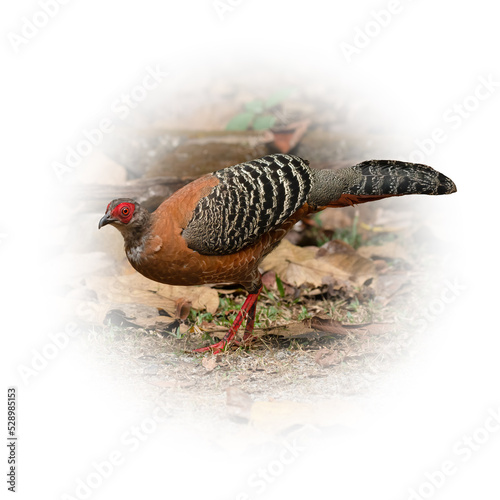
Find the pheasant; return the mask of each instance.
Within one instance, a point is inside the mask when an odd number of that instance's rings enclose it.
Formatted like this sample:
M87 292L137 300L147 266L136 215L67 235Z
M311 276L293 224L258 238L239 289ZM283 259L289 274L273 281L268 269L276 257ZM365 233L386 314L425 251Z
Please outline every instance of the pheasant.
M441 195L456 192L456 187L452 180L429 166L390 160L371 160L337 170L316 170L309 167L309 162L297 156L286 154L274 154L226 168L203 176L178 190L151 214L134 199L118 198L109 203L104 216L99 220L98 229L109 224L117 228L123 236L127 258L135 269L149 279L170 285L239 284L249 293L231 327L221 341L209 346L194 350L194 352L221 352L233 339L245 319L244 344L251 338L255 320L257 300L262 289L262 283L259 265L263 258L272 251L296 223L306 216L329 207L342 207L407 194Z

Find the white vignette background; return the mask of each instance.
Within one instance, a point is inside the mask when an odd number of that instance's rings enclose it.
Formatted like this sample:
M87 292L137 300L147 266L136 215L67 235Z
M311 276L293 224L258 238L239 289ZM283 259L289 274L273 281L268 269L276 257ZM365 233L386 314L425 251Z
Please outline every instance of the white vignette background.
M359 436L314 444L262 491L247 498L485 498L500 498L500 423L495 418L500 412L497 303L498 259L498 160L500 75L498 18L491 1L466 2L409 0L347 2L236 0L220 1L52 1L10 3L2 7L2 165L1 169L2 203L0 261L2 265L2 379L5 396L8 385L18 386L18 499L75 497L76 484L101 464L101 481L87 498L195 498L244 500L249 475L257 466L213 450L209 442L187 432L173 435L166 424L137 447L123 448L121 438L142 420L119 413L103 387L85 387L86 367L73 365L70 350L59 355L33 383L24 385L17 367L29 362L32 349L40 349L49 341L50 325L58 311L47 297L53 283L38 255L47 235L46 224L55 214L53 163L86 125L107 114L113 97L150 64L169 63L176 67L205 66L208 70L248 62L276 60L277 72L291 67L301 75L315 74L318 67L338 80L355 97L370 101L382 119L390 119L417 139L430 137L436 128L446 128L446 137L424 161L453 177L458 187L457 195L425 201L430 217L439 212L444 237L454 244L453 264L464 281L462 291L422 360L408 373L394 373L394 395ZM468 102L469 115L453 131L443 117L446 110L473 95L481 79L490 81L491 94ZM47 4L57 5L52 16L21 42L23 18L31 20ZM125 458L110 471L103 465L119 449ZM387 27L377 13L384 9L392 12ZM346 57L346 42L357 49ZM0 414L5 431L6 402ZM5 474L1 487L8 494ZM0 458L7 463L7 448Z

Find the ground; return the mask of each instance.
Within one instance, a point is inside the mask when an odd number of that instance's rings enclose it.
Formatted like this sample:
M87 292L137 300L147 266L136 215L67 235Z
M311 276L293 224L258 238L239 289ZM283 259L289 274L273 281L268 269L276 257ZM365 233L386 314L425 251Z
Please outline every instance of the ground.
M385 382L416 355L425 339L428 322L424 313L429 297L438 295L443 278L436 275L436 269L442 269L441 258L416 243L414 237L408 235L399 237L401 248L410 247L406 259L378 258L377 288L370 290L354 290L354 296L329 296L324 286L322 294L310 295L310 290L304 289L299 297L281 296L278 289L265 291L258 305L259 313L256 331L259 340L247 348L233 346L220 354L192 354L192 349L209 344L224 334L234 314L232 307L242 303L245 295L239 292L221 294L219 310L207 323L205 314L194 311L173 331L112 325L94 326L80 339L92 363L116 385L126 386L126 400L132 394L155 405L160 404L173 421L199 423L216 425L229 419L233 425L248 422L261 427L284 430L298 423L316 422L312 416L330 403L335 405L349 403L347 413L357 412L366 401L375 399L384 389ZM345 326L339 335L303 326L314 316L336 320ZM337 421L338 413L333 412L326 420ZM275 311L273 319L269 320L269 310ZM275 421L274 410L279 414L279 422ZM195 323L201 323L201 329L194 329Z
M385 382L414 357L424 343L428 325L440 317L429 313L429 299L440 294L446 274L446 243L439 235L439 218L423 214L424 196L395 199L344 209L329 209L297 225L282 244L263 264L265 288L259 301L255 333L259 340L247 348L232 347L220 354L195 354L192 349L205 346L224 334L245 297L241 290L202 287L181 291L161 287L135 274L124 257L121 236L111 227L96 233L97 222L112 197L133 196L152 210L166 197L195 176L284 147L310 160L312 168L336 168L386 154L384 144L389 140L384 131L373 132L373 121L365 120L361 129L345 103L325 103L300 94L270 108L286 124L275 123L275 130L237 130L239 121L230 119L249 93L234 91L232 102L217 120L212 107L200 105L199 112L161 121L154 117L144 126L121 131L104 143L70 182L78 204L72 204L82 223L66 220L62 258L68 254L75 270L62 292L74 310L83 305L93 314L75 317L82 330L78 341L87 362L114 394L122 398L124 405L161 406L172 421L218 426L222 422L235 427L244 423L278 432L300 424L330 425L338 421L353 421L355 412L385 391ZM192 123L202 124L205 117L205 130L193 130ZM292 134L285 130L291 121ZM225 131L223 123L233 124ZM330 411L332 405L343 411Z

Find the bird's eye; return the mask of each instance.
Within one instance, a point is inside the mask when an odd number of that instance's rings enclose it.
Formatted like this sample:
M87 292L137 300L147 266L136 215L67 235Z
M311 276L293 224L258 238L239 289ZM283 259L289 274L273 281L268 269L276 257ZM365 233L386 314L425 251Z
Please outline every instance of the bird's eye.
M123 216L125 216L129 215L130 211L130 209L126 207L123 207L121 210L122 217Z

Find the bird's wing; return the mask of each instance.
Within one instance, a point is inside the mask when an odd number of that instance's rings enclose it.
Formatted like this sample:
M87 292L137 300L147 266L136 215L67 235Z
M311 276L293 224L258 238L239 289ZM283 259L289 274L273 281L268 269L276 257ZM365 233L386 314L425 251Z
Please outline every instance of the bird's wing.
M275 154L220 170L212 174L220 180L207 196L202 197L194 209L191 219L183 231L182 235L190 248L206 255L220 255L234 253L257 241L263 234L277 228L305 203L312 184L312 173L306 162L297 156L282 154Z

